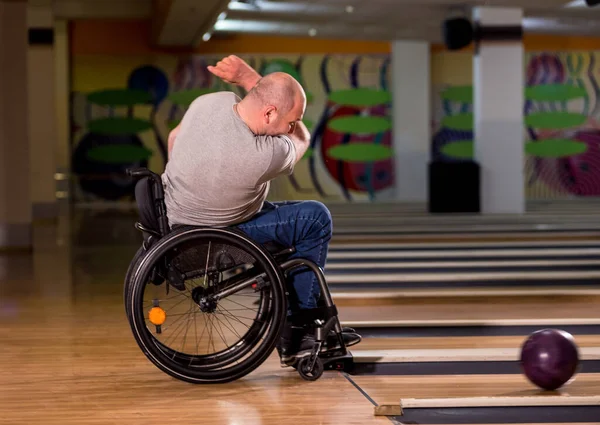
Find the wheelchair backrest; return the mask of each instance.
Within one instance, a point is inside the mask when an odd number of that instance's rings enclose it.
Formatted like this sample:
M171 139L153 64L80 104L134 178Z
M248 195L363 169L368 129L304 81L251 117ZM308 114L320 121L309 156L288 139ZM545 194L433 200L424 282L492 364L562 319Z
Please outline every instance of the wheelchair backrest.
M155 183L150 177L144 177L138 181L135 187L135 197L138 208L139 216L139 222L147 229L160 233L158 212L156 209L156 201L153 194L153 187Z
M135 188L135 198L139 213L139 224L143 228L139 229L145 233L149 233L159 237L166 235L169 231L169 229L166 206L164 202L164 193L160 176L145 169L136 169L132 175L139 178Z

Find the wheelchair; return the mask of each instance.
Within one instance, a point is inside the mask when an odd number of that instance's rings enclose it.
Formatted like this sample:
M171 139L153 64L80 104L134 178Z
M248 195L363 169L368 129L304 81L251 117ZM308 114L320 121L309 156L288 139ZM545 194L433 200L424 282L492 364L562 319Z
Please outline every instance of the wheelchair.
M286 319L295 325L307 327L314 333L316 343L311 353L292 364L302 378L311 381L319 379L325 370L345 370L352 359L342 338L342 328L322 270L317 264L302 258L290 258L295 252L294 247L283 247L273 243L259 244L234 227L219 228L195 226L169 226L161 177L145 168L127 169L127 174L136 180L135 195L139 217L134 226L141 232L143 240L126 273L124 285L125 310L135 341L146 356L156 367L176 379L197 384L225 383L239 379L255 370L271 355L279 340L288 311L289 298L295 296L294 287L285 280L292 273L306 267L317 276L321 291L318 308L293 312ZM331 334L337 339L336 349L324 349ZM225 337L226 331L233 336Z

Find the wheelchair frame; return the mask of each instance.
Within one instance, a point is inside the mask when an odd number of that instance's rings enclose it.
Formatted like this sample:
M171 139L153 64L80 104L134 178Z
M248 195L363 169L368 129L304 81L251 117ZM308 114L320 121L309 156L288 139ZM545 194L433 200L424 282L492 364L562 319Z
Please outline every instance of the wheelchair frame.
M316 275L321 291L321 298L319 307L292 314L289 319L293 324L304 325L313 324L315 328L315 344L310 356L302 358L295 366L298 372L303 379L311 381L317 380L322 374L324 370L346 370L351 357L344 343L342 335L342 328L338 318L338 313L327 284L322 268L313 262L303 258L285 259L286 256L295 252L294 248L287 248L278 252L271 252L263 246L263 251L278 265L285 277L292 271L298 268L307 267ZM135 228L142 232L144 239L143 245L145 250L159 241L172 231L168 223L166 206L164 202L164 190L160 176L145 168L127 169L127 174L131 177L138 180L146 177L153 180L151 199L159 226L158 230L148 228L139 221L135 223ZM210 297L216 301L231 295L257 281L265 278L267 274L263 273L243 280L214 294ZM335 330L341 349L330 352L320 353L322 346L331 330ZM284 256L284 261L278 260Z

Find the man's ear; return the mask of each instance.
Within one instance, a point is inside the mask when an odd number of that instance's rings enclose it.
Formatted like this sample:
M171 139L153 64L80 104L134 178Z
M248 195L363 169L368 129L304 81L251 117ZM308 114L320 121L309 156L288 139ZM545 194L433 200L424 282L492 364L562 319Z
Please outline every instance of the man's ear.
M272 105L268 105L265 109L264 114L267 124L271 123L276 120L277 116L277 109L276 107Z

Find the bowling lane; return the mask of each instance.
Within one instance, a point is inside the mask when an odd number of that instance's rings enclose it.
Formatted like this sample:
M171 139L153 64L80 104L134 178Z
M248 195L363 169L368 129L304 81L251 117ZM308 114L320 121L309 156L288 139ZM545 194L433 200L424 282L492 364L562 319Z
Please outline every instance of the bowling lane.
M478 287L473 286L464 288L457 287L453 288L417 289L388 289L358 288L332 289L332 295L336 301L348 305L354 303L360 305L375 300L379 303L394 303L396 298L437 298L446 297L451 298L466 297L477 298L511 296L516 297L533 296L600 296L600 288L585 286L566 285L545 287L514 286Z
M570 231L553 233L551 232L493 232L471 233L453 233L443 234L441 233L423 234L378 233L334 234L332 244L333 245L355 244L375 241L385 243L392 243L453 242L460 243L466 241L493 242L520 241L545 241L553 243L557 241L597 241L600 234L600 232L583 230L579 231Z
M414 250L388 249L381 248L361 249L331 249L327 259L327 267L330 268L334 265L347 263L351 264L356 261L375 263L387 262L440 261L474 261L507 260L548 259L596 259L600 257L600 248L567 249L563 248L519 249L504 249L484 247L473 249L459 249L419 250L416 246Z
M566 289L577 285L580 292L585 287L598 293L600 278L600 246L596 241L587 243L551 241L547 246L537 243L511 242L493 243L479 242L445 243L401 243L336 245L331 247L325 269L327 280L333 292L375 290L389 290L427 291L433 294L440 290L463 289L476 289L480 292L486 288L519 290L522 296L525 289L528 294L534 293L536 288L540 288L567 293Z
M515 375L443 375L421 376L354 376L350 378L379 405L387 404L398 405L401 399L416 399L478 397L524 397L540 395L541 391L526 379L524 375L517 374ZM549 394L567 399L571 397L600 397L600 374L581 374L576 376L574 381L557 391Z
M466 249L472 249L477 251L484 250L491 250L496 251L500 250L513 249L528 250L535 249L539 250L552 249L588 249L593 248L600 249L600 244L597 240L579 241L560 240L546 241L497 241L491 242L483 240L479 241L445 242L424 243L388 242L360 242L344 244L343 246L335 247L329 252L352 252L356 253L390 251L399 251L403 253L407 251L460 251Z
M563 320L566 324L574 319L600 319L598 308L600 298L589 296L582 297L532 296L530 297L494 297L489 299L481 298L426 298L418 300L397 298L392 303L375 300L370 300L362 305L342 299L335 300L338 307L340 320L347 324L407 321L418 323L453 321L485 321L553 319L559 322Z
M506 219L507 215L493 214L482 216L475 214L429 214L427 204L419 202L386 202L364 203L355 202L350 204L344 203L329 203L328 205L333 216L351 218L376 217L428 218L441 219L481 217L481 219L496 220ZM526 214L511 218L521 220L531 217L536 218L561 216L570 217L597 216L600 209L600 201L589 197L584 199L575 199L571 198L566 200L555 199L551 200L527 200L526 205Z
M600 374L580 375L557 392L542 392L520 374L501 376L476 375L466 376L456 375L452 376L376 377L363 376L352 378L354 383L374 402L374 415L386 415L395 423L462 424L493 423L497 424L522 422L527 423L592 423L600 418Z
M540 224L536 223L526 224L501 224L479 223L475 220L471 220L470 222L453 224L436 222L437 226L432 226L433 223L419 224L410 224L392 225L385 223L370 222L364 220L360 220L360 225L353 224L341 225L335 221L334 234L341 234L345 235L354 234L435 234L470 233L478 234L481 233L493 233L526 232L538 233L542 232L547 233L561 233L577 231L596 231L600 230L600 225L597 221L548 224Z
M511 303L516 300L520 302L530 301L546 303L556 296L557 300L573 303L582 302L586 305L588 300L592 299L600 302L600 288L571 285L543 287L534 287L522 286L486 288L474 287L438 288L434 290L420 289L402 289L356 288L342 289L332 288L331 292L335 302L338 307L395 305L402 306L408 303L420 303L427 302L437 304L447 301L465 301L476 299L481 302L492 303L485 297L492 297L501 303Z
M547 267L568 267L587 266L596 270L600 264L600 259L576 259L570 258L564 259L552 258L550 259L520 260L513 259L496 260L487 259L483 261L454 261L447 259L442 259L434 263L430 261L413 261L409 263L394 260L392 261L357 261L357 258L350 262L333 262L327 265L326 271L341 271L346 270L353 273L363 273L371 270L374 266L381 269L382 273L388 271L411 272L415 270L430 270L433 268L444 270L451 270L459 268L468 268L481 269L534 267L538 268Z
M590 214L574 214L570 215L566 214L547 215L529 214L520 216L502 215L493 216L485 215L453 215L433 216L429 215L419 216L400 216L392 214L375 214L353 215L333 215L333 219L336 226L343 227L352 225L357 226L363 225L372 226L380 226L384 225L399 226L405 226L433 224L444 226L461 225L476 223L491 225L536 226L540 229L547 225L559 226L569 222L586 223L597 225L599 216L597 212Z
M487 348L491 349L496 348L519 348L527 337L527 334L520 336L489 336L467 337L454 337L450 336L436 337L420 337L384 338L370 337L364 338L362 342L351 349L353 353L361 351L419 349L474 349ZM580 347L600 347L600 335L574 335L576 344Z

